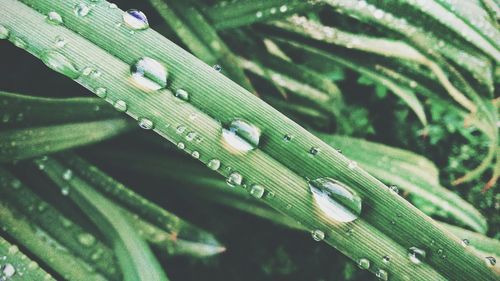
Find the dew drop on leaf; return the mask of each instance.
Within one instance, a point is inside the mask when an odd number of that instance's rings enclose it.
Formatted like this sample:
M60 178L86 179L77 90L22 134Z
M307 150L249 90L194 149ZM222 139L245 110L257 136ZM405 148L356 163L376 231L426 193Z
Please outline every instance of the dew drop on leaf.
M52 11L47 14L47 18L48 22L55 25L59 25L63 24L63 20L60 14L56 12Z
M485 256L485 260L488 266L495 266L496 264L496 259L494 257L490 256L486 257Z
M1 25L0 26L0 39L6 39L8 38L10 33L8 29L5 26Z
M191 154L192 157L196 159L199 159L200 155L198 151L193 151Z
M131 73L132 77L137 84L141 87L148 90L159 90L166 87L167 83L168 72L166 68L159 62L151 58L143 57L131 66Z
M86 16L90 12L90 8L87 4L83 3L82 3L75 5L74 10L75 15L82 17Z
M101 98L105 98L107 95L107 89L102 87L98 87L100 88L96 88L95 91L96 95Z
M142 12L138 10L134 9L130 9L123 13L123 20L125 24L125 25L134 30L143 30L148 28L149 24L146 15Z
M390 257L386 255L386 256L383 257L383 262L387 264L388 263L389 263L391 259L390 258Z
M382 280L385 281L389 280L388 279L388 275L387 271L386 271L382 269L378 269L376 273L376 277L377 277Z
M121 100L117 100L113 105L116 110L120 112L124 112L126 111L128 107L125 101Z
M72 79L76 79L80 76L79 72L73 64L67 57L60 53L56 51L46 51L41 56L41 60L50 68Z
M358 262L359 269L360 268L364 270L366 270L370 268L370 262L369 260L365 258L361 258Z
M141 116L138 120L139 127L146 130L150 130L154 128L154 123L150 119L142 117Z
M463 239L461 242L461 243L463 247L467 247L470 243L471 242L467 239Z
M67 181L71 180L73 176L73 174L72 170L68 169L63 173L62 178Z
M80 233L77 237L78 240L80 244L81 244L88 247L92 246L95 242L96 240L94 236L92 234L88 233Z
M310 147L309 153L314 156L315 156L319 153L320 149L316 147L312 147L311 149Z
M318 242L324 240L325 236L325 233L323 231L319 230L315 230L311 232L311 237L312 235L313 240Z
M408 256L411 262L415 264L420 264L424 260L426 256L426 252L423 250L419 248L415 247L411 247L408 251Z
M243 178L241 174L237 172L233 172L227 177L226 182L230 187L235 187L241 185Z
M362 201L355 191L340 182L327 177L313 180L309 182L309 187L315 201L321 211L334 220L341 222L349 222L353 221L359 217L361 213Z
M252 150L256 148L259 144L261 133L260 129L246 121L241 119L236 119L231 121L228 127L222 129L222 134L223 138L228 145L236 152L247 152Z
M222 71L222 67L219 65L217 64L213 66L213 69L218 72L221 72Z
M187 101L189 100L189 94L186 90L182 89L177 89L174 94L175 96L176 97L182 100Z
M210 169L215 171L219 169L221 165L220 160L216 159L212 159L208 161L207 165L208 169L209 167Z
M252 196L256 198L262 198L263 194L264 196L265 188L261 185L257 184L253 184L250 188L250 191L249 191Z

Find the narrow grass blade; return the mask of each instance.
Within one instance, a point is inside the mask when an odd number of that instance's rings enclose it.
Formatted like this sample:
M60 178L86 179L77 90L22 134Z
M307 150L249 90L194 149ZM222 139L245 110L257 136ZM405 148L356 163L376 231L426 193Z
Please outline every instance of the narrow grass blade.
M134 36L115 27L116 22L122 20L123 11L109 8L109 3L105 1L98 2L83 19L72 11L79 2L75 0L37 1L25 0L21 1L6 0L0 11L2 23L11 32L10 41L20 36L29 41L29 51L39 57L52 43L44 34L60 34L79 47L58 52L78 68L92 57L94 65L106 74L106 80L77 78L78 82L93 90L96 83L104 83L109 90L107 101L121 100L128 104L127 113L135 118L144 117L149 119L158 133L188 153L197 152L198 158L206 164L212 159L220 160L224 168L217 171L232 180L238 180L241 175L243 185L263 184L268 195L263 199L272 207L300 221L318 237L322 238L353 259L367 258L371 261L370 272L384 276L389 275L396 279L435 280L466 280L470 279L495 280L499 275L471 250L462 247L460 241L400 197L392 193L386 186L342 156L335 150L227 78L187 53L151 29L141 31ZM315 204L306 178L311 179L332 177L341 181L360 196L365 210L360 218L349 224L334 221ZM130 68L142 57L149 57L168 67L172 80L169 88L187 88L192 96L189 103L180 101L167 90L154 91L138 88L130 79ZM223 128L236 118L242 118L263 131L262 143L249 153L234 153L222 137ZM428 255L423 263L416 265L408 257L408 248L429 246L428 251L442 254ZM56 10L64 18L65 26L55 26L46 23L43 14ZM191 131L202 138L202 142L190 141L186 137ZM391 264L386 266L381 259L385 255L391 256ZM294 136L294 141L283 144L286 134ZM352 229L352 235L345 237L347 229ZM182 125L186 128L179 133L176 129ZM38 26L37 32L33 31L32 25ZM30 4L35 10L21 3ZM391 224L396 215L397 223Z
M216 31L204 18L204 17L197 8L184 1L149 0L152 5L182 41L196 56L208 64L213 65L220 65L223 72L236 82L251 92L255 92L251 83L244 73L239 67L236 57L229 48L219 36Z
M0 203L0 222L3 231L15 240L17 244L21 245L39 259L44 261L51 269L66 280L76 281L80 280L99 281L108 280L101 275L91 271L91 268L83 261L67 251L65 248L58 244L54 244L54 241L48 240L46 235L38 229L34 229L28 220L23 216L11 205L6 203L2 200Z
M0 266L2 270L2 274L0 274L2 278L6 277L5 275L10 275L9 280L13 281L34 280L38 280L51 281L55 280L51 275L43 270L37 263L21 252L17 246L10 243L2 237L0 235L0 253L1 259ZM6 268L8 270L6 274L5 272Z
M53 180L55 184L61 188L70 188L69 196L94 222L111 243L115 252L125 280L130 281L168 280L155 257L145 242L139 236L126 217L123 216L115 205L107 199L95 191L89 184L79 177L75 176L66 181L62 176L66 170L63 166L51 158L46 160L37 160L36 162L41 163L45 166L44 173Z
M23 214L32 226L46 233L55 241L71 253L85 261L90 266L111 280L121 280L121 274L112 250L92 234L84 230L81 226L64 215L54 207L42 199L11 173L5 169L0 168L0 188L2 195L2 199L11 204Z

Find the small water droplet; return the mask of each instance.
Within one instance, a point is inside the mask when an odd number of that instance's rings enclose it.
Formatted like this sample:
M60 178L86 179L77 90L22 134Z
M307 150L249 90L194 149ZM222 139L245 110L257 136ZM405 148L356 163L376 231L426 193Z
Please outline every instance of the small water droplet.
M185 149L185 144L181 142L180 141L177 145L178 148L182 150Z
M316 156L320 151L320 149L316 147L311 147L313 148L310 148L309 152L311 155Z
M382 280L385 281L389 280L388 279L388 275L387 271L383 270L384 269L379 269L376 273L376 277L377 277Z
M0 39L6 39L8 38L10 33L8 29L5 26L1 25L0 26Z
M166 87L167 83L168 71L162 64L155 60L151 58L147 57L143 57L131 66L131 71L132 77L136 82L140 86L146 89L151 90L159 90Z
M126 25L130 28L136 30L143 30L148 28L149 24L146 15L142 12L138 10L134 9L130 9L123 13L123 20Z
M257 18L261 18L263 16L263 12L262 11L258 11L257 13L256 11L256 16Z
M283 140L286 142L290 142L293 138L293 136L289 134L287 134L283 136Z
M16 269L12 264L8 263L4 265L3 264L2 269L3 277L9 278L15 275L16 271Z
M62 48L68 43L63 39L65 38L63 38L59 36L58 35L55 39L55 44L56 48Z
M96 240L94 236L92 234L88 233L80 233L77 238L79 242L80 243L85 246L89 247L93 245L94 244Z
M399 192L399 190L397 186L395 185L389 185L388 187L390 191L396 194L400 193Z
M189 93L183 89L177 89L175 92L174 96L182 100L187 101L189 100Z
M111 3L107 6L111 9L117 9L118 7L115 3Z
M320 178L309 182L309 187L313 195L313 197L321 210L328 216L333 219L340 222L349 222L358 218L361 214L362 202L361 198L357 194L357 193L342 183L333 179L327 177L325 178Z
M359 269L360 268L364 270L366 270L370 268L370 262L369 260L365 258L361 258L358 262Z
M325 236L324 232L320 230L315 230L311 232L311 233L313 240L318 242L324 240Z
M412 247L408 249L408 256L411 262L415 264L419 264L424 260L426 256L426 252L423 250L419 248L415 247ZM438 253L439 255L439 250ZM442 252L441 253L442 255Z
M221 65L215 64L213 67L214 70L218 72L221 72L222 71L222 67L220 66Z
M72 170L68 169L63 173L62 178L67 181L71 180L73 176L73 174Z
M102 98L106 98L107 94L107 89L102 87L98 87L100 88L95 89L95 92L98 97Z
M199 159L200 155L198 151L193 151L191 154L192 157L196 159Z
M126 111L128 107L125 101L121 100L117 100L113 105L116 110L120 112L124 112Z
M461 242L461 243L463 247L467 247L470 243L471 242L467 239L463 239Z
M48 13L47 18L48 22L55 25L59 25L63 24L63 20L60 14L59 14L56 12L52 11Z
M80 4L75 5L74 10L75 15L82 17L87 16L90 11L90 7L84 3L80 3Z
M222 134L223 138L227 144L237 152L246 152L250 151L254 149L258 146L260 139L261 133L259 129L246 121L241 119L234 119L229 125L227 129L225 128L222 129Z
M193 141L196 136L196 133L194 132L189 132L185 137L186 140L189 141Z
M209 168L214 171L219 169L221 165L220 160L216 159L211 159L207 164L208 168Z
M355 161L351 161L353 160L349 161L348 168L352 170L353 169L357 168L357 162Z
M78 71L70 60L60 53L55 51L46 51L41 56L41 60L50 68L72 79L77 79L80 75L79 71Z
M70 188L67 186L63 187L61 190L61 194L65 196L69 195Z
M390 257L386 255L387 256L384 256L382 260L383 260L383 262L387 264L388 263L389 263L391 259L390 258Z
M226 182L230 187L235 187L241 185L243 178L241 174L237 172L233 172L227 177Z
M270 13L273 14L275 14L277 11L278 10L274 7L270 9Z
M486 257L485 256L485 260L487 264L487 265L491 266L495 266L496 264L496 259L494 257L490 256Z
M250 191L249 191L252 196L256 198L262 198L264 194L265 190L265 188L261 185L257 184L253 184L250 188Z
M154 128L154 122L149 119L142 117L141 116L138 120L139 127L146 130L150 130Z
M177 134L181 134L185 132L184 131L186 130L186 127L181 125L179 125L176 129Z
M279 9L281 13L282 12L283 13L287 11L288 9L286 5L282 5Z

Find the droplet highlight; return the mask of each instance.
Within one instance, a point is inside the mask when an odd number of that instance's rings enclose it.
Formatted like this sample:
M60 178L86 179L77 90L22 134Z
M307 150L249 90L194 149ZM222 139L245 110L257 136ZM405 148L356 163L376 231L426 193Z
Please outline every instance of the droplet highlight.
M131 73L132 77L137 84L141 87L148 90L159 90L166 87L168 74L167 69L159 62L151 58L143 57L133 64L131 68Z
M69 59L60 53L55 51L48 51L41 54L41 59L47 66L53 70L58 72L72 79L77 79L80 75L80 73Z
M60 14L59 14L56 12L52 11L47 14L47 18L48 22L55 25L59 25L63 24L63 20Z
M243 178L241 174L237 172L232 172L227 178L226 183L231 187L235 187L241 185L242 183Z
M134 30L144 30L148 28L149 24L146 15L142 12L138 10L134 9L131 9L124 12L123 16L123 20L125 24L125 25Z
M265 188L261 185L257 184L253 184L250 188L249 194L258 199L262 198L265 192Z
M182 89L177 89L174 94L175 96L176 97L182 100L187 101L189 100L189 94L186 90Z
M324 240L325 236L324 232L320 230L315 230L311 232L311 235L314 241L320 242L320 241Z
M365 258L361 258L358 262L359 269L360 268L364 270L366 270L370 268L370 262L369 260Z
M121 100L117 100L113 105L116 110L120 112L124 112L126 111L128 107L125 101Z
M138 124L140 128L147 130L150 130L154 128L154 122L149 119L142 117L141 116L138 120Z
M260 129L246 121L241 119L236 119L231 121L228 127L222 129L222 134L223 138L227 144L231 147L233 151L245 153L250 151L256 148L259 144L261 133Z
M362 207L362 199L358 196L356 192L342 183L330 178L326 177L313 180L309 182L309 187L315 201L321 211L334 220L341 222L352 222L360 216Z
M75 15L82 17L83 17L89 14L90 10L90 7L87 5L83 3L82 3L75 5L74 11Z
M207 166L209 168L212 170L216 171L217 170L220 168L221 164L220 160L216 159L212 159L208 161Z
M411 262L415 264L420 264L424 260L426 256L426 252L423 250L419 248L415 247L411 247L408 251L408 256ZM440 255L439 252L438 254Z

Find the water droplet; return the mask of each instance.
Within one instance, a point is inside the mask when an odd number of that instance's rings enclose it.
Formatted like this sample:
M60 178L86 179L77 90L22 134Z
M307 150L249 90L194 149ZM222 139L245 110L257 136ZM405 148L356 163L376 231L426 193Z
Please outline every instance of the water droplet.
M127 105L125 101L121 100L117 100L114 104L115 105L113 105L116 110L120 112L124 112L126 111L128 106Z
M411 262L415 264L419 264L424 260L426 256L426 252L423 250L416 247L410 247L408 251L408 256ZM440 256L439 252L438 250L438 253ZM442 252L441 253L442 255Z
M467 239L463 239L461 242L461 243L463 247L467 247L470 243L471 242Z
M250 188L250 191L249 191L252 196L256 198L262 198L263 194L264 196L265 188L261 185L257 184L253 184Z
M222 67L219 65L217 64L213 66L213 69L218 72L221 72L222 71Z
M90 7L83 3L79 3L81 4L77 4L74 9L74 13L78 16L84 17L85 16L90 12Z
M310 148L309 152L311 155L316 156L320 151L320 149L316 147L311 147L313 148Z
M181 125L179 125L176 129L177 134L182 134L186 129L186 127Z
M395 185L389 185L388 187L390 191L396 194L400 193L399 192L399 190L397 186Z
M214 171L219 169L221 165L220 160L216 159L211 159L207 164L208 168L209 168Z
M289 134L287 134L283 136L283 140L286 142L290 142L293 138L293 136Z
M257 18L261 18L263 16L263 12L262 11L258 11L257 13L256 11L256 16Z
M41 60L50 68L72 79L77 79L80 75L79 71L75 67L71 61L62 54L56 51L46 51L41 56Z
M282 5L279 9L281 13L282 12L283 13L287 11L288 9L286 5Z
M51 11L50 13L49 11L47 18L48 22L55 25L59 25L63 24L63 20L60 14L56 13L58 12Z
M384 269L379 269L376 273L376 277L377 277L382 280L385 281L389 280L388 279L388 275L387 271L383 270Z
M136 30L143 30L148 28L149 24L146 15L142 12L138 10L134 9L131 9L124 12L123 16L123 20L126 25L130 28Z
M352 170L353 169L357 168L357 162L355 161L351 161L353 160L349 161L348 168Z
M93 245L94 244L96 240L94 236L92 234L88 233L80 233L77 238L79 242L80 243L85 246L89 247Z
M315 230L311 232L311 233L313 240L318 242L324 240L325 236L324 232L320 230Z
M154 122L149 119L142 117L141 116L138 120L139 127L146 130L150 130L154 128Z
M273 14L275 14L277 11L278 10L274 7L270 9L270 13Z
M355 191L351 190L350 188L338 181L327 177L328 178L320 178L309 182L309 187L313 195L313 197L321 210L328 216L333 219L340 222L349 222L355 220L360 216L362 205L362 201Z
M246 121L241 119L234 119L229 125L227 129L223 128L222 133L224 139L226 143L230 145L237 152L247 152L254 149L258 146L260 139L261 133L259 129Z
M132 65L131 70L132 77L136 82L140 86L146 89L151 90L159 90L166 87L167 83L168 71L162 64L155 60L148 57L144 57L139 59L136 63Z
M4 265L3 264L2 269L3 277L5 277L9 278L15 275L16 271L16 269L12 264L8 263Z
M58 36L55 39L55 44L56 48L63 48L67 43L62 37Z
M189 141L193 141L196 136L196 133L194 132L189 132L185 137L186 140Z
M95 92L97 96L101 98L105 98L107 95L107 89L102 87L98 87L100 88L95 89Z
M6 39L8 38L10 33L8 29L5 26L1 25L0 26L0 39Z
M115 3L111 3L107 6L111 9L117 9L118 7Z
M65 196L69 195L69 192L70 190L68 186L66 186L61 189L61 194Z
M68 169L63 173L62 178L67 181L71 180L73 176L73 174L72 170Z
M370 262L369 260L365 258L361 258L358 262L359 269L360 268L364 270L366 270L370 268Z
M243 178L241 174L237 172L234 172L230 174L226 180L226 183L231 187L235 187L241 185Z
M200 155L198 151L193 151L191 154L192 157L196 159L199 159Z
M490 256L489 257L485 257L485 260L489 266L495 266L496 264L496 259L494 257Z
M178 148L182 150L185 149L185 144L181 142L180 141L177 145Z
M389 263L391 259L390 258L390 257L386 255L387 256L384 256L382 260L383 260L383 262L387 264L388 263Z
M187 101L189 100L189 93L186 91L182 89L177 89L175 92L174 96L182 100Z

